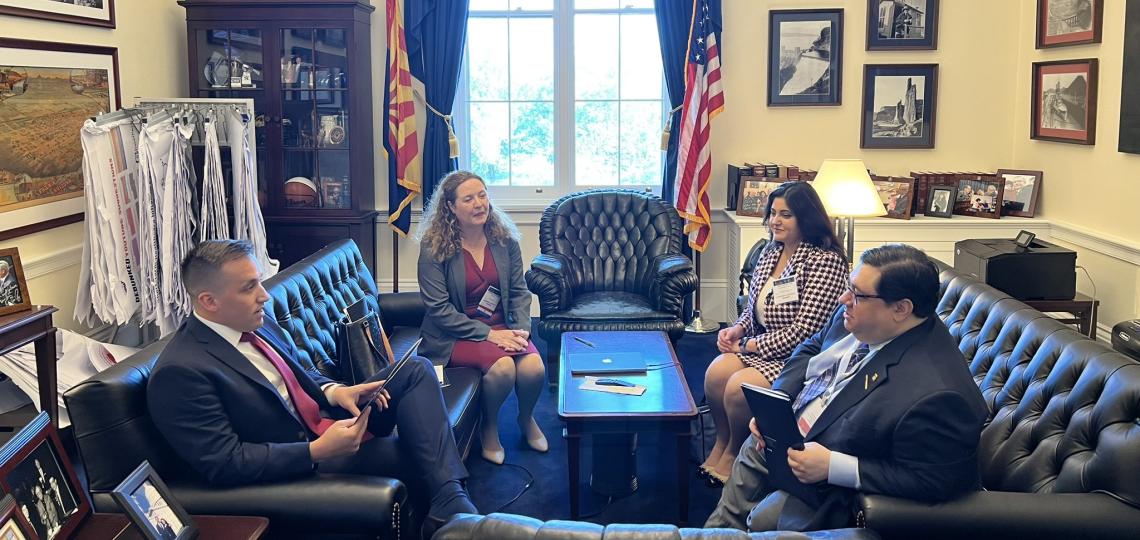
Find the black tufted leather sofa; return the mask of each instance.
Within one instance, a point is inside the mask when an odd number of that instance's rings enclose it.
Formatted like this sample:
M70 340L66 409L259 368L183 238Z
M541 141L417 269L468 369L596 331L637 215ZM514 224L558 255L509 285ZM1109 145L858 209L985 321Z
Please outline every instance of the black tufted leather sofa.
M979 459L984 490L950 502L932 505L875 495L862 496L858 522L888 538L999 538L1003 540L1065 538L1140 538L1140 406L1140 364L1087 337L995 289L946 268L941 275L943 293L937 311L955 337L990 408L991 417L980 438Z
M614 524L604 526L587 522L557 521L544 522L536 519L510 514L492 514L488 516L461 515L441 529L433 536L433 540L543 540L547 539L600 540L648 540L669 539L712 540L875 540L879 538L874 532L864 529L845 529L807 533L781 532L747 533L732 529L714 529L680 528L669 525Z
M682 254L682 220L673 207L659 197L631 190L598 189L575 193L558 199L543 212L539 229L540 250L526 275L527 287L539 297L541 317L536 328L547 344L547 374L551 384L557 384L561 334L568 331L646 330L667 332L675 342L684 333L683 306L686 296L698 287L698 280L690 260Z
M119 511L109 492L144 460L148 460L170 487L179 501L193 514L254 515L270 517L269 538L310 537L325 535L400 538L401 529L408 529L414 504L405 485L396 479L364 476L320 474L280 483L221 488L207 485L174 453L152 423L146 405L146 380L166 341L158 342L68 391L65 395L81 460L86 472L95 511L108 512ZM343 239L288 267L264 283L272 299L266 308L301 352L300 362L312 365L333 379L339 379L332 325L344 307L363 297L377 298L376 285L354 242ZM462 456L466 457L479 421L480 372L467 368L447 368L449 386L443 389L449 416ZM378 299L382 320L393 336L393 348L398 356L412 344L424 312L418 293L380 294Z

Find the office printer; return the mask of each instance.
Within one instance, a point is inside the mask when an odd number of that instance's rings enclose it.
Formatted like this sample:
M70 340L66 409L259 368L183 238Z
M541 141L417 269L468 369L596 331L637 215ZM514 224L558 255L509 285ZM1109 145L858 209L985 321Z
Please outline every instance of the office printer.
M1068 300L1075 296L1076 275L1075 270L1076 253L1051 243L1035 239L1026 247L1018 247L1013 239L971 239L955 242L954 267L956 271L969 275L1020 300L1040 299L1057 300Z

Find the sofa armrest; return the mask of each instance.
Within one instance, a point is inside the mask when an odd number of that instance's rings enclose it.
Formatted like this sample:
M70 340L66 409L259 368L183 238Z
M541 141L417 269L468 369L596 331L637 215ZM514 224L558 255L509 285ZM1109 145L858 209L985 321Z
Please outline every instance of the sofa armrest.
M1140 528L1140 510L1103 493L1032 493L983 491L972 493L952 501L930 504L880 495L859 495L859 520L862 525L877 532L885 539L900 538L989 538L1039 540L1054 538L1077 539L1114 539L1135 538Z
M543 316L568 309L572 298L571 284L568 265L563 256L550 254L539 254L532 260L531 269L526 272L525 278L529 290L538 296L540 304L540 314Z
M395 527L398 522L393 513L402 511L408 496L406 486L398 480L378 476L321 473L285 482L228 487L219 487L181 481L169 482L173 495L191 514L208 515L250 515L268 517L274 530L299 532L344 533L367 533L378 535ZM109 493L92 493L96 512L120 512Z
M687 257L677 254L658 256L653 262L653 273L650 277L648 292L649 299L656 310L678 315L682 313L685 298L699 286L699 280L694 270L692 261Z
M394 328L400 326L413 327L417 328L421 326L426 310L420 292L403 292L401 293L378 293L377 299L381 321L385 331L391 334Z

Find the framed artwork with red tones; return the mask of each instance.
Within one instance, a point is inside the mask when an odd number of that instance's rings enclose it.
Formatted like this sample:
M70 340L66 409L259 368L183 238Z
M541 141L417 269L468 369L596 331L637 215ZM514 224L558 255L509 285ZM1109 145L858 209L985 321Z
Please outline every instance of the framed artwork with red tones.
M1103 0L1038 0L1037 16L1036 49L1101 42L1103 20Z
M1083 59L1033 63L1032 70L1031 121L1031 138L1035 139L1086 145L1095 145L1097 93L1098 59Z

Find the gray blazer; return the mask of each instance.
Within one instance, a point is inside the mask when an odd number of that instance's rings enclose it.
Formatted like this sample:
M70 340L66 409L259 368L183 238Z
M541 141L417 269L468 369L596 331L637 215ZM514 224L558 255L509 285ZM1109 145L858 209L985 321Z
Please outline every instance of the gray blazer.
M418 350L418 354L427 358L437 365L445 365L449 362L456 339L478 341L485 340L491 327L481 321L470 318L464 312L466 285L464 255L462 251L443 262L436 262L425 250L421 248L418 263L418 277L420 292L427 311L420 329L423 340ZM509 240L506 246L490 243L491 253L499 273L499 288L502 293L502 299L499 307L509 328L529 331L531 327L530 315L531 295L525 284L520 246L516 240Z

